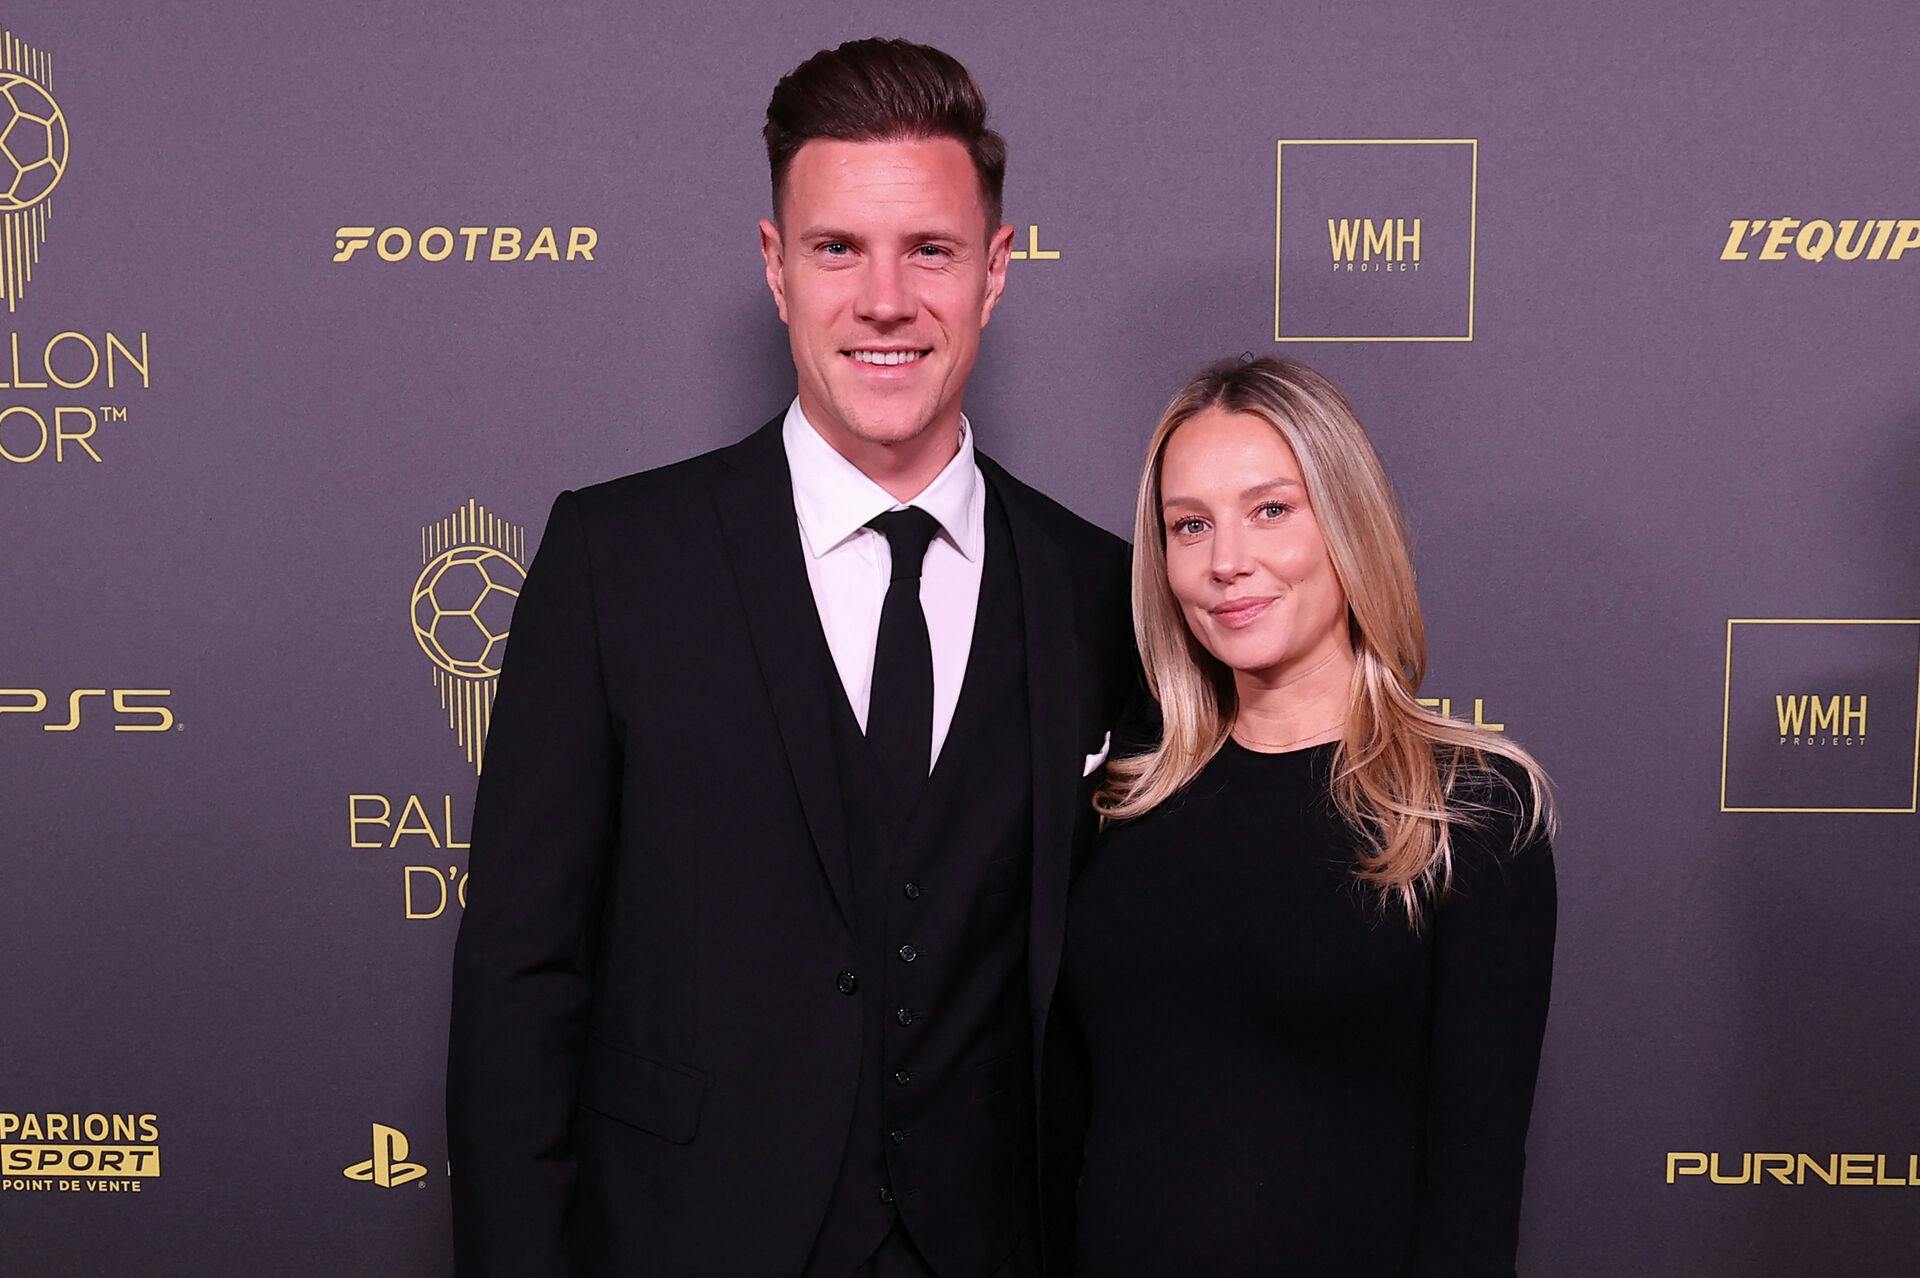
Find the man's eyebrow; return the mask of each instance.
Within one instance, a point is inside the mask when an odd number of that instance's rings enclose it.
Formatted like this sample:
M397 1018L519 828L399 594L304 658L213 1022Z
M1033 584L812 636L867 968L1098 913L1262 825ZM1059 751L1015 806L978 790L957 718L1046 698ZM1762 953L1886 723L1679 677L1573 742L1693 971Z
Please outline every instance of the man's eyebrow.
M805 228L796 237L803 242L844 242L857 244L868 242L866 237L827 224ZM926 229L906 233L900 237L903 243L916 244L929 242L958 245L966 243L969 237L950 229Z

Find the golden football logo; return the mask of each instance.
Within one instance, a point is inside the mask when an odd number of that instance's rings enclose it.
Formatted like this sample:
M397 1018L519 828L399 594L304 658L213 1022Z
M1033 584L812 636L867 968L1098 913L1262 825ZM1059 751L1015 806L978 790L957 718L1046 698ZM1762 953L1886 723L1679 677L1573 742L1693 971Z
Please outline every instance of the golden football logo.
M10 312L15 309L38 261L50 212L49 196L64 175L70 150L66 118L51 92L51 58L0 28L0 291Z
M434 666L434 676L449 723L478 774L482 766L486 731L513 610L525 577L525 530L498 518L471 499L450 516L422 530L422 569L410 593L411 622L415 640Z

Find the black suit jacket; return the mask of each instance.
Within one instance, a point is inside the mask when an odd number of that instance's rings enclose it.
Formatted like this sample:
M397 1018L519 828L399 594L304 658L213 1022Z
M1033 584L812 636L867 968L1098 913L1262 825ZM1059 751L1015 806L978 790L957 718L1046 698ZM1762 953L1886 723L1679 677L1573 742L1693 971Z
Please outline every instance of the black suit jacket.
M455 949L447 1099L457 1272L518 1278L601 1273L797 1274L826 1209L853 1105L862 1035L857 1002L837 989L837 974L855 966L847 837L829 750L832 705L810 662L825 646L803 559L778 417L739 444L678 464L559 495L517 605L497 693L470 837L471 891ZM1070 864L1094 832L1085 757L1098 750L1137 679L1129 626L1126 545L1015 480L983 455L978 463L1006 509L1019 568L1026 629L1034 800L1028 988L1037 1044L1042 1042L1061 952ZM588 1195L598 1212L619 1211L624 1235L648 1238L647 1255L603 1255L568 1222Z

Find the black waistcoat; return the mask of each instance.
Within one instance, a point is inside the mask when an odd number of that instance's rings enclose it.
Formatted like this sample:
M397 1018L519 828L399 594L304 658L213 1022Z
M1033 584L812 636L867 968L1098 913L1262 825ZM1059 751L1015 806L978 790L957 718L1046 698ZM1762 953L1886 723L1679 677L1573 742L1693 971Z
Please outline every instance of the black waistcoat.
M1025 639L1018 570L1005 513L989 487L983 576L974 633L955 715L931 775L918 795L904 798L891 788L842 696L836 696L834 745L847 817L864 1030L856 1105L836 1185L807 1269L808 1278L843 1278L869 1257L897 1217L941 1278L974 1278L994 1271L1033 1221L1031 1051L1026 979L1032 812Z

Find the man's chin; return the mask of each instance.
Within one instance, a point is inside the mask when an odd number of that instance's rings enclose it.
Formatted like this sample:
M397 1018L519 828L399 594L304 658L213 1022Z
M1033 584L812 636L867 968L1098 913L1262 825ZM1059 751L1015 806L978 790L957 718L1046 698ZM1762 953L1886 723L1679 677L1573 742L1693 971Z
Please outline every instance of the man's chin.
M862 412L856 409L843 414L843 420L852 434L865 442L886 446L908 444L922 437L932 427L934 415L930 410L903 412L896 408L880 412Z

